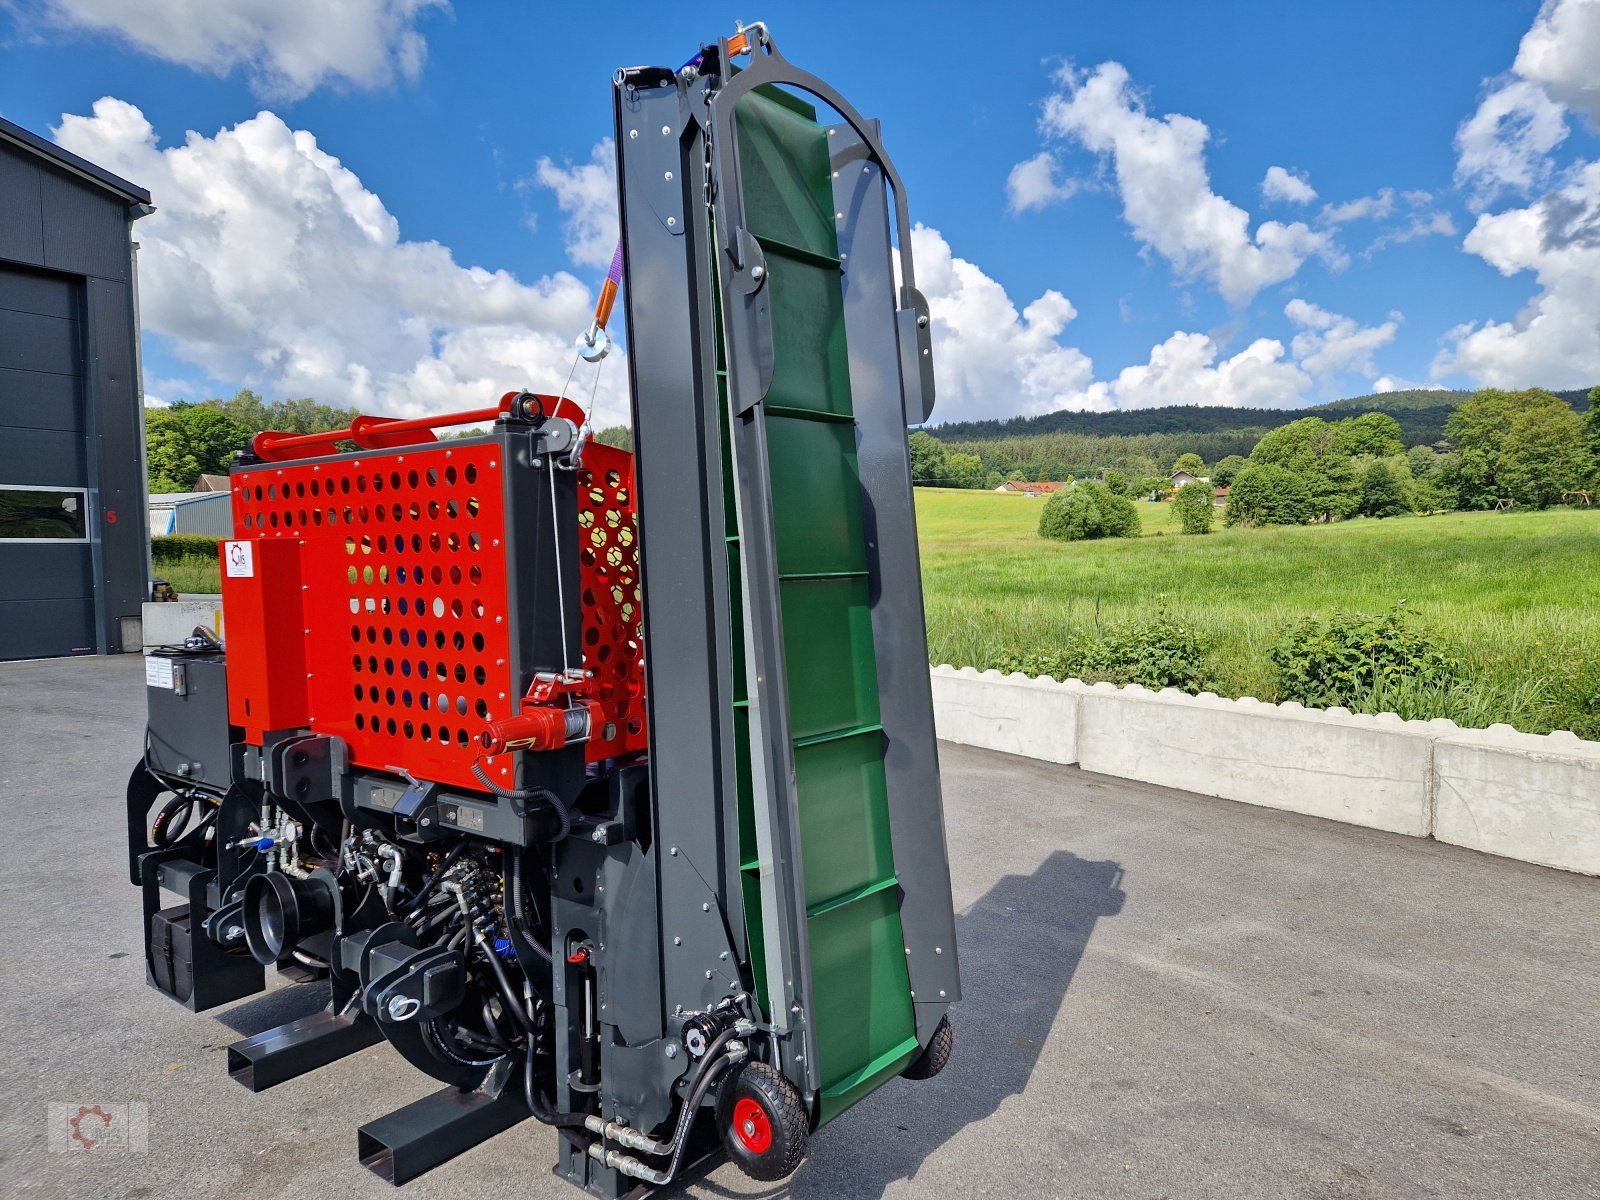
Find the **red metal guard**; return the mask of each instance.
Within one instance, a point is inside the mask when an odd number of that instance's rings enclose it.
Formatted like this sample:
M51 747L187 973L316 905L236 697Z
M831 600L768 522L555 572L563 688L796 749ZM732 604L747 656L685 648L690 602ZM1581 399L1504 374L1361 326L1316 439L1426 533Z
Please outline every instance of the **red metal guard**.
M232 494L236 538L223 545L230 716L257 745L265 732L303 727L346 740L354 764L478 790L472 767L484 752L478 737L487 726L520 710L522 691L511 677L507 609L509 593L502 448L495 442L436 442L431 427L494 419L500 408L417 422L354 423L350 430L314 435L264 435L275 461L234 472ZM629 754L646 748L637 528L631 453L595 443L586 449L578 481L579 545L584 665L597 715L586 749L589 762ZM426 444L381 456L326 455L326 447L353 435L355 440L421 436ZM481 764L497 780L503 761L485 757ZM325 457L303 459L317 446Z

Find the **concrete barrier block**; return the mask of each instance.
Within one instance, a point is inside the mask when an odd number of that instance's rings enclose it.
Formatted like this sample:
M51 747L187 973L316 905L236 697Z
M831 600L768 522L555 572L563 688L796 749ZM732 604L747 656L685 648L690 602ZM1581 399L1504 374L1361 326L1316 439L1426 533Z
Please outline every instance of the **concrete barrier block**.
M1096 685L1079 695L1077 760L1085 770L1416 836L1428 833L1428 791L1431 733L1332 710L1326 712L1185 696L1169 697Z
M146 650L160 646L181 643L197 625L204 625L215 631L220 638L223 634L222 599L220 595L187 597L175 602L145 602L142 607L143 643Z
M941 666L932 669L932 687L937 733L940 739L1063 764L1076 762L1077 702L1084 685L1076 681L1061 682L1018 674L1004 676L996 671L978 673Z
M1435 835L1438 840L1490 853L1591 875L1600 875L1600 743L1586 742L1565 731L1547 736L1524 735L1502 724L1486 730L1467 731L1439 738L1435 746Z

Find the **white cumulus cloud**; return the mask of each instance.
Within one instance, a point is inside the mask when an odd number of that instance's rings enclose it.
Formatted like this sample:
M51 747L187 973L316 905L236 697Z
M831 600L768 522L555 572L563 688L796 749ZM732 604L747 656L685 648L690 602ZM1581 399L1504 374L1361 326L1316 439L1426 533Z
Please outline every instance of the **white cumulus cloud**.
M1303 174L1295 174L1281 166L1270 166L1260 184L1263 197L1269 201L1281 201L1296 204L1307 204L1314 201L1318 194Z
M1395 196L1392 188L1382 188L1375 194L1336 204L1326 205L1322 211L1320 219L1326 223L1341 224L1359 220L1374 220L1388 217L1393 212Z
M1454 219L1448 211L1437 210L1425 213L1413 215L1407 223L1393 228L1377 237L1363 255L1369 257L1387 246L1405 243L1432 236L1454 236L1457 231Z
M1431 369L1435 378L1460 371L1486 386L1519 388L1528 386L1581 387L1600 379L1600 163L1586 163L1573 170L1565 184L1525 207L1480 216L1463 243L1466 250L1480 256L1504 276L1533 271L1541 290L1510 322L1468 323L1452 331Z
M1151 117L1123 65L1109 61L1086 73L1067 66L1055 76L1060 89L1046 100L1040 126L1048 136L1075 141L1094 153L1112 158L1125 219L1138 240L1167 260L1180 277L1208 279L1229 302L1245 304L1264 288L1292 277L1308 257L1318 255L1338 266L1343 260L1330 235L1300 223L1264 222L1251 234L1249 213L1212 191L1204 153L1210 131L1203 122L1181 114Z
M1222 346L1207 334L1179 331L1152 349L1147 362L1123 368L1113 380L1095 380L1091 358L1059 339L1077 311L1061 293L1050 290L1019 310L1002 285L970 262L954 255L946 239L936 230L919 225L913 231L918 286L930 300L938 403L934 416L941 422L1037 414L1063 409L1104 410L1173 404L1286 407L1302 403L1311 378L1285 357L1285 347L1274 339L1260 338L1232 356L1224 356Z
M1546 0L1532 27L1523 38L1513 68L1517 75L1540 86L1551 99L1585 115L1593 128L1600 128L1600 0Z
M1077 181L1057 179L1058 166L1054 153L1046 150L1014 166L1008 175L1007 186L1008 205L1013 213L1042 209L1070 198L1078 189Z
M918 224L911 233L918 287L928 299L932 324L938 420L951 421L1045 412L1068 406L1092 382L1092 363L1080 350L1061 345L1057 339L1077 312L1061 293L1050 289L1019 311L1003 287L972 263L954 255L947 241L937 230Z
M398 77L414 81L426 61L427 43L415 26L428 10L449 9L446 0L191 0L37 0L27 4L23 12L44 25L121 37L149 55L221 76L242 69L259 96L285 100L299 99L324 84L360 88L385 87Z
M1563 106L1552 100L1541 87L1524 80L1513 80L1490 91L1472 116L1460 126L1456 138L1457 157L1456 182L1472 190L1474 204L1482 208L1506 190L1526 193L1547 180L1551 172L1550 153L1569 135Z
M1364 327L1351 318L1328 310L1300 298L1295 298L1286 305L1285 314L1300 330L1292 339L1291 350L1301 367L1315 377L1326 377L1350 370L1371 375L1373 369L1372 356L1377 350L1393 342L1401 318L1395 313L1381 325Z
M1260 337L1233 356L1222 358L1222 348L1212 336L1196 332L1177 332L1151 350L1148 363L1125 367L1114 380L1092 385L1082 403L1071 406L1098 410L1142 408L1173 405L1285 408L1303 404L1310 379L1295 363L1285 360L1285 347L1275 339Z
M538 185L550 189L566 218L564 225L565 244L569 256L575 264L604 268L610 265L619 234L618 195L615 171L615 146L611 138L607 138L594 145L589 162L575 164L568 162L558 165L548 157L539 159L534 178Z
M143 327L170 339L176 356L231 386L249 386L272 396L302 396L388 415L413 415L484 406L512 387L560 388L572 360L571 339L589 320L592 294L565 271L525 283L507 271L457 264L448 248L436 242L407 241L382 201L311 135L266 112L208 137L191 132L183 145L162 148L142 111L126 102L107 97L95 103L92 116L66 115L55 133L60 145L150 189L160 207L138 225ZM601 393L603 422L622 418L626 371L608 360ZM574 386L586 398L590 367L583 367Z

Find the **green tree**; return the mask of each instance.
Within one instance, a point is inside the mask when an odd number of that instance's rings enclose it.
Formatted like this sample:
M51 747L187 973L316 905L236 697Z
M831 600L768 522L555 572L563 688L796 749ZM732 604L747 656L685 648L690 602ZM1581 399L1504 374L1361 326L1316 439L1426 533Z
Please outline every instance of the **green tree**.
M213 398L203 401L202 406L220 411L252 432L271 430L301 434L323 432L345 428L359 414L359 410L342 408L320 403L308 397L267 403L254 391L242 389L231 399Z
M1361 476L1360 511L1363 516L1378 518L1389 517L1412 511L1409 464L1403 456L1395 455L1387 458L1376 458L1366 463Z
M1442 456L1432 446L1418 445L1405 452L1413 479L1420 483L1430 480L1438 473L1442 464Z
M1600 386L1595 386L1588 394L1590 407L1584 419L1583 429L1585 442L1591 459L1590 480L1600 486Z
M146 449L149 488L152 493L192 491L202 473L226 473L235 452L245 448L252 434L247 427L211 406L175 405L168 409L145 409Z
M1324 520L1349 516L1359 507L1360 488L1350 455L1344 448L1337 428L1318 417L1306 417L1289 423L1264 435L1251 453L1251 464L1280 466L1301 477L1311 497L1314 515Z
M1130 485L1127 475L1119 471L1112 470L1106 472L1102 482L1105 488L1114 495L1121 496L1128 496Z
M1440 480L1454 492L1458 508L1487 509L1505 497L1540 508L1559 500L1561 492L1575 485L1570 481L1575 470L1578 478L1584 474L1581 445L1575 460L1570 448L1582 438L1581 424L1569 404L1541 388L1515 392L1484 388L1457 407L1446 423L1446 435L1458 453ZM1506 460L1514 428L1517 432L1514 455Z
M970 489L976 489L982 486L984 477L981 459L976 455L952 450L947 455L945 461L945 479L939 486Z
M1211 532L1215 514L1213 502L1213 489L1207 482L1195 481L1178 489L1172 503L1173 518L1178 521L1184 534L1201 535Z
M1566 492L1580 487L1590 473L1591 463L1583 437L1582 421L1569 406L1559 401L1554 405L1529 405L1515 413L1504 441L1497 471L1497 483L1520 505L1542 509L1562 501Z
M1555 397L1538 390L1520 393L1510 393L1496 389L1482 389L1454 409L1446 424L1446 437L1455 448L1464 452L1479 451L1497 459L1518 405L1537 394L1559 402Z
M1140 532L1140 520L1134 504L1126 498L1114 495L1099 485L1091 483L1082 483L1054 493L1046 503L1040 516L1039 536L1059 540L1084 540L1108 537L1138 537Z
M1230 491L1225 512L1225 523L1230 526L1239 525L1254 526L1303 524L1311 519L1318 511L1308 486L1298 474L1281 465L1266 463L1251 466L1237 477Z
M1179 456L1173 465L1172 474L1184 471L1197 476L1205 471L1205 464L1201 456L1190 451Z
M612 426L598 431L593 437L596 442L625 450L632 451L633 447L633 436L631 428L627 426Z
M1249 466L1249 460L1239 455L1227 455L1212 469L1211 482L1217 487L1230 487L1239 474Z
M929 486L946 486L944 482L947 472L948 451L940 441L925 431L919 430L912 433L908 440L914 485Z
M1349 456L1369 455L1379 459L1404 452L1400 424L1390 415L1380 412L1369 412L1338 422L1335 426L1340 445Z

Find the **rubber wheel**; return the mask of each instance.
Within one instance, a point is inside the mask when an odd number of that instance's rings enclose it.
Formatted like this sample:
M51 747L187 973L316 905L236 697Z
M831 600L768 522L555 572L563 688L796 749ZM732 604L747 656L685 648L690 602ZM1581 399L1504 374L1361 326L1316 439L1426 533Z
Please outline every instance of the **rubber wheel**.
M771 1182L786 1178L798 1167L804 1155L809 1132L809 1120L798 1090L772 1066L758 1061L747 1061L721 1084L716 1111L717 1125L729 1158L746 1174L757 1181Z
M903 1077L915 1080L929 1079L939 1074L947 1064L953 1051L953 1028L947 1014L941 1020L928 1043L919 1055L902 1072Z

